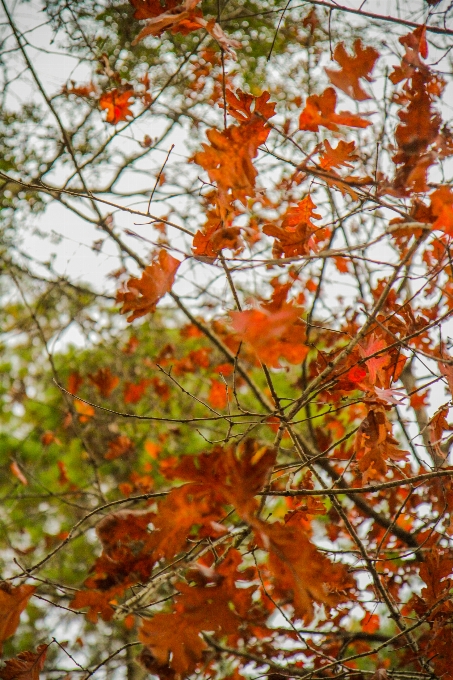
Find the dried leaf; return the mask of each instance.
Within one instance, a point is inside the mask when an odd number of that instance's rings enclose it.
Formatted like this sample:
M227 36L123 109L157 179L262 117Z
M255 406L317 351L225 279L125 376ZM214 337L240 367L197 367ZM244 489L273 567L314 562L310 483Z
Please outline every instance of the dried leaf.
M100 108L107 110L106 122L115 125L122 121L126 121L130 117L134 117L129 107L134 93L132 88L128 88L122 91L116 88L108 92L103 94L99 101Z
M106 367L107 368L101 368L94 374L88 374L88 378L92 384L96 387L99 392L103 397L108 398L113 390L116 388L120 381L118 376L112 374L110 368Z
M15 657L6 661L4 666L0 671L0 676L1 680L39 680L39 676L40 672L43 668L46 656L48 645L44 644L37 647L36 652L26 651L20 653Z
M371 125L371 122L349 112L335 112L337 97L334 88L328 88L320 95L312 95L308 97L305 107L300 116L299 123L299 129L318 132L320 125L334 131L338 130L339 125L351 127L363 128Z
M301 309L288 304L276 312L270 312L264 309L256 309L230 313L232 320L232 326L240 339L249 344L257 355L259 359L270 366L279 367L279 358L284 358L290 363L301 363L308 353L308 348L305 344L305 327L298 320L301 314Z
M364 91L359 80L362 78L370 82L372 81L370 75L379 56L377 50L370 46L364 47L360 39L357 39L354 44L354 55L350 56L346 50L344 43L339 43L334 50L333 59L341 66L340 70L325 69L332 84L359 102L370 98L366 91Z
M30 598L36 590L35 586L23 585L13 587L6 583L0 584L0 655L2 651L2 643L14 634L20 622L20 616L26 607Z
M126 290L117 292L117 302L122 303L121 314L130 314L126 321L131 322L135 319L155 311L157 303L166 293L170 291L174 281L176 272L181 262L173 257L163 248L154 259L151 265L146 266L140 279L132 277L126 282Z

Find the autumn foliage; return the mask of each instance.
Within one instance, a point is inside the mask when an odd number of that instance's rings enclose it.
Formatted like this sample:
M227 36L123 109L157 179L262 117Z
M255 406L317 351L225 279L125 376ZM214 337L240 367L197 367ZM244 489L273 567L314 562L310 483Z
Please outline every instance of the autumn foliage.
M131 0L128 4L54 1L45 6L51 28L89 72L85 81L70 80L49 97L36 71L13 14L4 6L10 37L45 105L46 115L24 108L23 118L10 111L8 125L20 148L21 124L39 128L32 155L6 159L0 171L6 213L60 206L93 229L92 251L114 262L100 292L55 270L52 256L44 263L26 257L6 231L2 264L9 282L2 313L7 333L1 407L2 575L0 586L0 679L15 680L81 676L182 679L315 678L452 680L453 496L451 463L453 366L450 334L453 311L453 193L451 182L453 134L448 121L448 42L453 35L452 10L435 1L425 2L416 18L333 5L326 1L292 8L288 3ZM65 332L76 325L85 342L72 345Z

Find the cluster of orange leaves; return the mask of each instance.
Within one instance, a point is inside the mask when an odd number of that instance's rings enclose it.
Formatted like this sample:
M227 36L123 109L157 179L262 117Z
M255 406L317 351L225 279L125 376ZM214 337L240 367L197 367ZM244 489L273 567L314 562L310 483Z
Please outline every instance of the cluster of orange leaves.
M99 614L107 621L112 618L117 600L132 584L147 580L161 560L171 561L188 549L195 538L209 537L215 541L230 531L222 521L226 508L232 506L253 532L257 546L269 553L268 566L259 568L267 582L266 590L277 601L292 602L298 616L307 621L312 618L314 601L331 607L341 602L353 583L344 565L333 563L318 551L298 524L269 523L259 518L259 503L256 496L268 480L275 461L275 450L250 439L238 446L216 447L211 453L185 457L177 463L172 459L161 462L161 470L169 480L181 480L186 483L170 491L157 510L119 511L106 516L96 527L103 550L85 584L87 589L77 593L70 605L75 608L89 608L87 617L95 623ZM185 580L175 584L178 592L170 612L158 613L143 622L138 635L151 652L142 659L149 669L162 674L165 669L180 675L193 672L207 645L199 633L212 630L227 636L232 644L241 629L241 636L253 635L269 614L267 597L263 598L261 605L252 602L252 594L257 588L257 567L237 571L243 559L238 550L230 549L225 553L220 545L216 548L223 559L218 567L213 564L211 555L191 564Z

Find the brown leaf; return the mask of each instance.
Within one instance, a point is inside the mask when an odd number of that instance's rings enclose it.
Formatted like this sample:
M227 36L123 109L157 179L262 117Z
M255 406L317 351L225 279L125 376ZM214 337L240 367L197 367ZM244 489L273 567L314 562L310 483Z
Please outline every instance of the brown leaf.
M120 381L118 376L112 374L110 368L106 367L107 368L101 368L94 374L89 374L88 378L92 384L96 387L99 392L103 397L108 398Z
M175 585L180 594L175 599L174 611L170 613L158 613L150 620L145 618L139 632L139 638L149 649L158 666L170 668L182 676L187 677L195 668L198 662L202 660L207 644L200 635L202 631L239 637L238 628L247 616L252 605L251 596L252 588L238 588L235 583L244 579L237 569L243 558L238 550L231 549L217 570L215 580L204 587L192 587L183 582Z
M21 612L25 609L30 598L36 590L35 586L25 585L21 585L17 587L13 587L5 583L0 585L0 655L2 650L2 643L14 634L19 624Z
M20 653L14 658L7 660L4 667L0 671L0 676L1 680L39 680L39 676L40 672L43 668L46 656L48 645L44 644L37 647L36 652L26 651Z
M301 527L290 524L283 525L278 523L270 524L255 519L253 525L258 542L269 554L268 567L274 578L274 595L285 602L291 599L297 615L307 622L313 618L314 612L313 602L335 606L345 599L345 592L354 584L344 564L333 563L319 551L309 540Z
M216 446L210 454L202 454L198 456L186 456L176 465L161 469L168 479L182 479L194 482L205 488L211 488L229 504L233 505L242 517L252 517L257 506L255 497L267 481L275 462L276 452L273 447L261 445L257 440L247 439L238 446L233 445L226 447Z
M125 291L118 291L117 296L117 302L122 303L121 314L128 314L132 312L126 321L131 322L135 319L155 311L158 302L171 288L173 284L176 272L181 262L173 257L163 248L154 259L151 265L146 266L140 279L132 277L127 282Z
M276 241L273 248L273 253L274 257L293 257L299 255L306 255L312 250L316 250L316 241L314 236L318 228L313 224L312 220L319 220L322 216L315 212L316 206L309 194L295 206L290 206L281 221L281 225L276 225L269 223L263 227L263 232L267 235L275 237Z

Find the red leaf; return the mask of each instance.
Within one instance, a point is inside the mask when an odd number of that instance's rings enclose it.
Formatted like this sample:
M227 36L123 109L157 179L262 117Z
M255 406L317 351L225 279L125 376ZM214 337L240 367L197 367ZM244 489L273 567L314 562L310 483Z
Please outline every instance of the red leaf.
M146 379L142 379L140 382L135 384L127 382L125 384L123 396L125 404L126 403L136 404L142 398L144 394L146 389L150 383L150 380Z
M134 17L135 19L140 20L153 18L172 10L178 5L180 4L180 0L129 0L130 4L135 8Z

